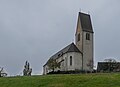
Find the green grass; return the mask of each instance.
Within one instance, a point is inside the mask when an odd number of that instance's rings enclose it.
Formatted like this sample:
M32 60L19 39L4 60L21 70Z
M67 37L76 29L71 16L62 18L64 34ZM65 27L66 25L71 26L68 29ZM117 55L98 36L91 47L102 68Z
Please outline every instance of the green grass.
M120 73L107 73L105 74L81 74L71 75L73 74L65 75L47 75L39 76L23 77L12 77L0 78L0 87L120 87Z

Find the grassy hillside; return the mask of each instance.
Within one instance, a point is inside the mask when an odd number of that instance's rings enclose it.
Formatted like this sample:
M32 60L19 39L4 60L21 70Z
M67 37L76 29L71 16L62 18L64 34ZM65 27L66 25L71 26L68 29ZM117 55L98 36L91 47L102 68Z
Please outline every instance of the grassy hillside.
M23 77L14 77L0 78L0 87L120 87L120 73L113 74L113 73L111 74L85 74L69 75L53 75L39 76Z

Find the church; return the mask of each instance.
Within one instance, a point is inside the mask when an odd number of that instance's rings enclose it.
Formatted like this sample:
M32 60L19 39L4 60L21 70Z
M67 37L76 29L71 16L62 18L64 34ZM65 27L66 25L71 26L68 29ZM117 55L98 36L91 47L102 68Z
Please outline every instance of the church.
M43 67L43 73L44 75L50 72L51 72L51 70L48 65L48 61L51 59L55 59L56 61L60 63L60 67L59 68L55 68L55 71L76 71L74 70L83 71L91 71L89 72L93 71L94 59L94 34L92 25L90 15L85 13L79 12L78 14L78 18L77 23L75 37L75 43L72 43L67 46L49 58L49 59Z

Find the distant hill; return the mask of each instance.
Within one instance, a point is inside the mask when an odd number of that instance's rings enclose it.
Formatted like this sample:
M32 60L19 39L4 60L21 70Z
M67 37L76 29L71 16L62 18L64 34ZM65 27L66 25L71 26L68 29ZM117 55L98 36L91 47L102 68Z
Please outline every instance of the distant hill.
M74 74L64 75L52 75L38 76L24 77L20 76L22 77L6 77L0 78L0 87L120 87L120 73L110 73L112 74L108 73L107 74L103 73L105 74L80 74L72 75Z

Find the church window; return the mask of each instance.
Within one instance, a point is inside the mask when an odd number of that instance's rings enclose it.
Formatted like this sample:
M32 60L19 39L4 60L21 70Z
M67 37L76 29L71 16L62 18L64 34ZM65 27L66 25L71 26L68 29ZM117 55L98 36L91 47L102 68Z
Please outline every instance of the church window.
M90 40L90 34L88 33L86 33L86 40Z
M78 41L80 41L80 32L78 35Z
M72 56L70 56L70 66L72 66Z
M58 54L58 57L60 57L60 54Z

